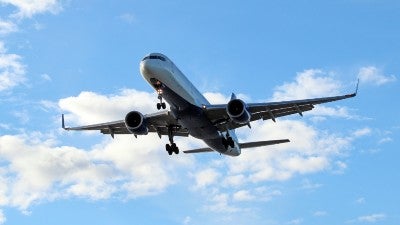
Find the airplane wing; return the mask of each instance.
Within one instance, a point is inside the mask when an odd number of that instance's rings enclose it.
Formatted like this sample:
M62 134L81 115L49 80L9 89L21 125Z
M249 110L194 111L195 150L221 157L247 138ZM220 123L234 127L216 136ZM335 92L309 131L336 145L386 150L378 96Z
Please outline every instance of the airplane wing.
M243 149L248 148L252 148L270 145L280 144L283 143L290 142L289 139L281 139L279 140L260 141L255 142L239 143L240 148ZM211 152L215 151L211 149L206 147L207 148L202 148L190 150L182 151L185 153L202 153L207 152Z
M358 85L355 92L351 94L329 97L317 98L300 100L288 101L275 102L261 103L253 103L247 104L248 108L247 108L251 115L250 121L253 121L261 119L265 120L272 119L275 123L276 118L289 115L298 113L303 117L303 112L312 110L315 105L355 97L357 93ZM221 131L225 131L228 129L233 129L248 125L246 124L239 124L231 121L226 111L227 104L219 104L217 105L209 105L203 106L203 108L208 117L213 123Z
M144 115L149 132L153 132L157 133L160 137L163 135L168 135L168 127L173 125L174 129L174 136L188 136L189 134L186 128L183 128L178 122L170 113L168 110L160 112L149 114ZM126 127L124 120L120 120L111 122L95 124L91 125L75 127L65 127L64 115L62 115L62 128L66 130L98 130L104 134L110 134L113 138L115 134L132 134Z

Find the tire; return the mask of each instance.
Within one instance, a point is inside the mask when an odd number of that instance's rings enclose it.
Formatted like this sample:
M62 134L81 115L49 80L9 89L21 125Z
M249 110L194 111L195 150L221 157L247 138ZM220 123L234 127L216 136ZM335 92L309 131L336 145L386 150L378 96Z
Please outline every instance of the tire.
M172 150L171 146L168 144L166 144L166 150L168 153L173 152L170 150Z
M177 146L174 150L174 152L175 154L179 154L179 148Z

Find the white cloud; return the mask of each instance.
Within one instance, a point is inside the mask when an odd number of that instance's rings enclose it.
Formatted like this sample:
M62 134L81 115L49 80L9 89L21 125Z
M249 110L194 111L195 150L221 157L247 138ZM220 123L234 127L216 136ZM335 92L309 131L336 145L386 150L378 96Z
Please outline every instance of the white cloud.
M0 168L0 206L11 206L26 212L31 205L43 202L72 197L78 197L96 200L118 196L122 198L134 198L161 193L169 186L178 181L176 173L180 167L191 168L193 164L193 157L171 157L164 151L164 141L159 139L157 135L140 136L137 140L131 135L120 135L112 139L108 137L101 142L88 149L81 149L69 146L60 146L56 139L46 138L32 131L30 135L10 135L0 136L0 156L2 161L7 163ZM123 90L117 95L106 96L90 92L82 92L79 96L61 99L58 103L62 109L67 111L69 116L84 123L108 121L112 119L122 119L129 110L138 110L142 112L150 111L154 112L156 96L150 93L131 90ZM47 101L40 102L46 110L59 111L57 104ZM183 149L189 148L190 143L198 143L188 138L178 142L179 146ZM199 183L204 182L199 179Z
M365 136L371 134L371 129L367 127L364 128L356 130L353 134L355 137L360 137Z
M245 179L246 179L244 175L240 174L236 175L229 175L225 177L222 184L225 186L230 187L232 186L236 188L239 187L246 182Z
M13 6L17 8L16 12L13 16L20 19L25 18L30 18L35 15L38 14L47 13L45 12L50 12L54 14L58 13L62 8L60 1L56 0L28 0L30 1L22 0L0 0L0 3L13 5Z
M221 213L234 213L240 211L241 209L235 206L232 205L234 204L229 204L230 202L230 197L228 194L224 193L214 193L213 192L212 197L210 200L211 204L205 206L204 209L207 211Z
M317 69L309 69L297 74L295 81L281 85L275 88L275 91L270 101L283 101L305 99L324 97L334 96L342 94L341 90L342 88L342 84L332 76L333 72L327 72ZM316 105L314 109L305 113L305 115L313 116L311 119L315 122L323 121L327 117L339 117L349 119L357 119L360 117L353 114L351 108L340 106L331 107L324 105Z
M4 224L6 222L6 218L2 210L0 208L0 224Z
M16 207L25 212L32 204L75 196L96 200L109 198L114 194L128 198L134 198L142 196L157 194L164 191L167 187L175 182L174 175L176 169L184 165L188 167L191 158L172 158L167 161L165 151L161 150L156 137L144 137L132 147L133 138L125 136L119 136L114 140L108 140L88 150L84 150L66 146L55 146L55 140L47 139L43 140L34 136L19 135L15 136L0 136L0 154L3 161L7 162L7 166L3 166L0 171L0 205Z
M281 120L276 123L256 122L252 124L252 129L240 133L238 137L244 137L244 142L250 141L289 138L292 142L279 145L263 147L256 149L248 150L244 150L241 156L236 158L228 158L226 161L232 175L236 175L245 173L249 173L249 180L253 182L258 182L270 180L287 180L297 173L303 174L310 173L314 173L331 167L333 159L338 156L351 144L349 139L332 134L321 133L317 130L301 121L289 120Z
M286 83L278 87L277 86L272 98L272 101L277 101L292 100L312 98L319 97L337 95L341 87L341 83L334 79L327 73L321 70L315 69L309 69L297 74L295 81L290 83Z
M379 86L387 83L396 81L397 80L396 76L392 75L384 75L381 70L373 66L367 66L369 67L364 67L360 68L358 75L359 78L362 83L368 83Z
M0 41L0 92L3 91L11 89L16 86L21 84L26 80L25 75L25 67L26 66L21 63L21 56L14 54L9 54L4 46L4 43Z
M204 188L208 186L209 185L213 184L216 182L220 175L214 169L208 168L209 169L202 170L194 175L196 183L195 186L196 189L200 188Z
M0 35L5 35L18 31L18 28L16 24L10 21L2 20L0 18Z
M220 93L212 92L205 92L204 95L208 101L212 104L226 104L230 99L230 98Z
M373 223L384 220L386 217L386 215L382 213L377 213L379 214L374 214L362 216L358 217L357 220L358 222L369 223Z
M120 91L117 95L111 95L107 96L91 92L81 92L77 97L70 97L59 100L58 104L61 109L71 113L66 114L66 120L73 120L74 123L82 124L89 123L96 123L114 120L120 120L124 118L127 113L133 110L140 110L143 114L147 113L154 112L157 99L155 94L147 92L138 91L131 89L125 89Z
M314 109L305 113L305 115L309 115L314 116L318 118L333 117L338 117L342 118L351 119L359 118L359 117L352 114L350 109L347 107L339 106L329 107L322 105L316 105ZM321 119L321 120L325 120L323 119Z
M253 195L249 193L249 191L244 190L240 190L233 194L233 200L236 201L250 201L255 199L256 197Z

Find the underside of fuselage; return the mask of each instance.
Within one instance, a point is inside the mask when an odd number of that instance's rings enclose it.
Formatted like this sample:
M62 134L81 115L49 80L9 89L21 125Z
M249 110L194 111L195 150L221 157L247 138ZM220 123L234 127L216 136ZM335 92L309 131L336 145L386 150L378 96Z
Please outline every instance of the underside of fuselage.
M227 149L224 145L222 140L224 137L206 116L202 108L198 106L193 105L177 94L170 88L163 84L162 83L162 87L158 88L157 90L162 92L162 95L166 102L171 106L170 109L172 114L179 122L183 127L187 129L190 135L194 137L202 140L212 149L221 153L230 155L234 153L233 149L229 145Z

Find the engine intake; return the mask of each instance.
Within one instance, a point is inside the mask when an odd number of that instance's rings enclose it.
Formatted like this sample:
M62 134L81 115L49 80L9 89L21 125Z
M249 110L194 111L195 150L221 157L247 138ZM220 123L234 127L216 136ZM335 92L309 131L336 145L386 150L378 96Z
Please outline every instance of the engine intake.
M132 111L128 113L125 118L125 125L128 130L133 134L138 135L145 135L148 133L147 122L146 124L146 119L140 112L136 111Z
M246 124L250 122L251 116L247 109L247 106L242 100L238 99L233 99L229 101L226 108L226 111L231 120L239 124Z

